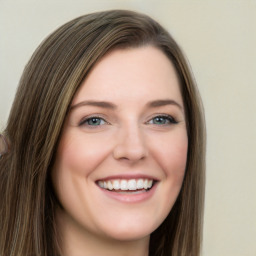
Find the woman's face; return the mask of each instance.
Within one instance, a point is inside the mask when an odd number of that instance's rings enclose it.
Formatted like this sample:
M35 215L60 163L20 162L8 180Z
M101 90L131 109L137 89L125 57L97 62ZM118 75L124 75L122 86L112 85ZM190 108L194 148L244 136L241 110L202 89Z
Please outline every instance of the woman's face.
M183 103L178 81L173 65L165 55L158 49L151 46L138 48L115 50L107 55L95 66L81 86L74 99L67 117L58 149L52 177L57 196L63 208L59 213L62 224L68 226L70 232L119 240L132 240L148 237L164 220L172 208L179 193L183 180L185 169L188 143Z

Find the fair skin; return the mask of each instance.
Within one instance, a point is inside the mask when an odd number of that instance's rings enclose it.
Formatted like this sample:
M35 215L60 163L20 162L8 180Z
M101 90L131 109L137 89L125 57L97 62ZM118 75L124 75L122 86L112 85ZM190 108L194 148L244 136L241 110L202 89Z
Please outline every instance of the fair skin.
M148 250L150 235L165 219L173 206L181 188L185 171L188 143L183 102L176 73L170 60L158 49L152 46L146 46L138 48L124 49L112 51L99 61L87 77L76 94L67 117L58 149L52 177L57 196L63 208L57 210L57 219L58 229L61 239L61 245L64 256L123 255L144 256L148 255Z

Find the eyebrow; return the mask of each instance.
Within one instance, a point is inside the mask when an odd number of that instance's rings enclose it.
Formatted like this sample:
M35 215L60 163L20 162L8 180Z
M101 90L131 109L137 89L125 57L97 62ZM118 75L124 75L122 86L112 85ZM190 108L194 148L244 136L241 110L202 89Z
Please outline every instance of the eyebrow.
M175 101L176 100L168 99L164 99L162 100L155 100L148 103L147 102L147 107L153 108L155 107L159 107L169 105L174 105L181 109L182 111L183 109L182 105Z
M104 108L111 109L115 109L118 107L114 104L109 102L101 101L96 101L90 100L88 101L83 101L74 105L70 107L70 111L72 111L72 110L82 106L94 106Z
M76 104L70 107L70 111L82 106L94 106L103 108L112 109L112 110L117 109L117 105L114 104L110 102L102 101L97 101L90 100L86 101L83 101ZM179 103L174 100L170 99L160 99L162 100L157 100L151 101L146 104L146 107L152 108L165 106L168 105L174 105L183 110L183 108Z

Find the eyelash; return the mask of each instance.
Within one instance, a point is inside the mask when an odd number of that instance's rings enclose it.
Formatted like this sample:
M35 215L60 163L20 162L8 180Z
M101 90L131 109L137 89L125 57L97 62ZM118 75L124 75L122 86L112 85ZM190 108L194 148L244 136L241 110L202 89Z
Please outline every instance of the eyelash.
M147 120L146 124L151 124L159 126L164 126L168 125L177 124L178 122L177 123L176 119L169 115L165 115L161 114L163 115L157 115L152 118L148 121ZM79 124L79 126L85 125L92 128L93 127L101 126L102 125L106 124L110 124L103 118L99 116L93 116L83 119ZM150 123L154 121L154 119L158 119L156 118L164 120L165 122L164 124L160 124ZM89 124L90 121L94 121L92 120L96 121L100 121L100 123L101 123L103 120L104 124L99 124L93 125L94 124Z
M147 123L148 123L152 124L149 122L153 121L153 120L158 118L159 119L163 119L169 123L160 124L156 124L152 123L153 125L157 125L162 126L175 124L179 123L176 120L176 119L169 115L165 115L161 114L163 115L157 115L150 119Z
M99 116L90 116L92 117L88 117L82 120L79 124L79 126L85 125L90 127L97 126L101 126L99 125L94 125L88 124L88 122L94 120L92 119L97 120L104 121L104 124L109 124L105 119Z

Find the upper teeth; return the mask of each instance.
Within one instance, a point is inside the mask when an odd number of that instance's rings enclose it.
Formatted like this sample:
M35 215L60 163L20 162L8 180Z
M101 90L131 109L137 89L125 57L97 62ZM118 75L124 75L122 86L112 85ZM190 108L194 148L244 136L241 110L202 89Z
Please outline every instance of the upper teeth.
M152 187L153 181L154 180L148 179L127 179L129 180L123 179L113 179L115 180L102 181L98 181L98 185L102 188L110 190L131 190L144 189L148 189Z

